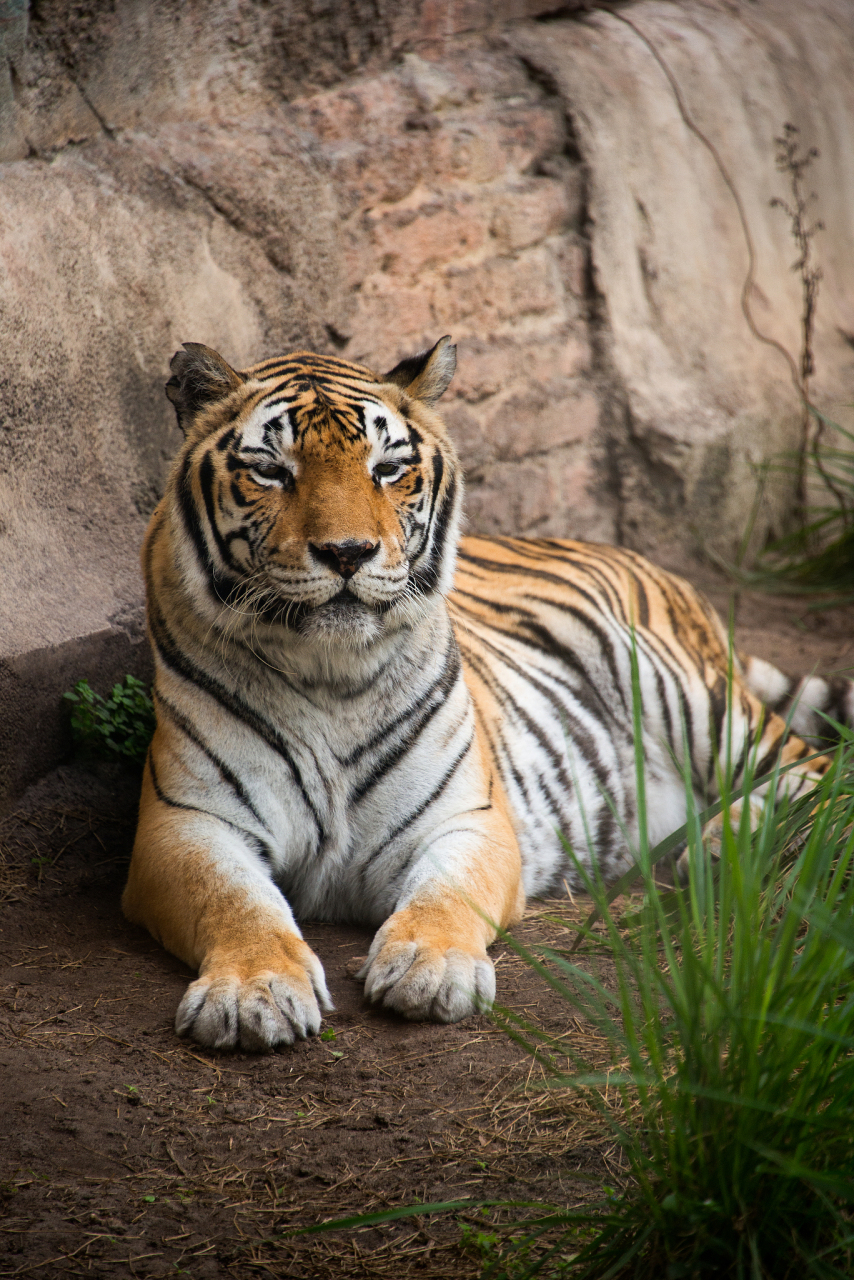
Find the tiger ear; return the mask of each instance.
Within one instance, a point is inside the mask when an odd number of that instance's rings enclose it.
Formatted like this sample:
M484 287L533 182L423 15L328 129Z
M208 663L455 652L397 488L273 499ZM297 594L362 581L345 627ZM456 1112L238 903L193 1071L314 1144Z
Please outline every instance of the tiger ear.
M170 362L171 376L165 387L166 394L175 407L179 425L185 434L193 419L200 409L221 399L241 385L245 379L238 373L216 352L203 344L193 343L183 343L183 350L176 352Z
M431 348L403 360L385 375L383 380L403 388L411 398L421 401L432 407L443 395L450 383L456 368L456 347L449 336L445 335Z

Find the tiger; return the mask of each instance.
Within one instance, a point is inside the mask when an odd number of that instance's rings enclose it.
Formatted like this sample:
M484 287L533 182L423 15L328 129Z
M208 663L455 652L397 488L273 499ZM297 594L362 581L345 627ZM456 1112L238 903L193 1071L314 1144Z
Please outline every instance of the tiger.
M760 775L779 759L788 765L791 794L812 786L825 767L804 736L821 729L821 710L850 722L854 706L851 681L793 683L765 662L734 657L718 613L694 587L624 547L568 540L461 536L463 481L458 456L437 406L456 369L456 347L445 338L382 375L336 356L297 351L237 370L203 344L188 343L172 358L166 390L185 438L142 546L157 723L144 768L137 832L122 902L125 914L197 972L176 1009L175 1030L210 1048L265 1052L316 1033L332 1006L321 961L304 941L297 919L360 923L376 930L359 977L368 1001L409 1018L453 1022L489 1008L497 992L489 944L520 920L527 897L572 891L591 873L610 883L631 865L640 830L632 688L641 694L641 742L650 842L656 842L686 820L685 775L700 804L715 796L725 751L732 749L736 784L749 753Z

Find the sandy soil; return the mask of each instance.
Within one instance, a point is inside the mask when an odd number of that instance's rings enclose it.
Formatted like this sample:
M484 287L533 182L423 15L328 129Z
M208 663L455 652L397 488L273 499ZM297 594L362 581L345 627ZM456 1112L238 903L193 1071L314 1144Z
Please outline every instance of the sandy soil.
M290 1238L289 1229L333 1216L411 1202L474 1198L579 1202L620 1181L619 1157L606 1127L582 1102L542 1095L529 1056L483 1016L449 1027L409 1024L367 1008L351 972L370 943L368 931L308 923L305 937L323 959L336 1007L319 1038L267 1057L208 1053L174 1037L171 1020L190 971L121 918L118 902L133 833L138 778L129 770L71 764L40 781L0 826L0 1115L0 1276L281 1277L475 1276L481 1267L477 1250L461 1248L459 1222L482 1223L475 1208L451 1218L423 1217L361 1233ZM738 643L790 670L831 670L854 666L854 610L814 615L801 604L742 594L737 611ZM548 1029L567 1030L572 1016L509 947L498 946L498 999ZM552 916L557 906L534 905L515 935L525 943L571 936ZM601 1061L605 1046L579 1023L578 1044ZM558 905L567 924L579 919L586 905ZM607 961L588 948L585 961L607 978ZM711 579L705 585L725 609L725 592Z

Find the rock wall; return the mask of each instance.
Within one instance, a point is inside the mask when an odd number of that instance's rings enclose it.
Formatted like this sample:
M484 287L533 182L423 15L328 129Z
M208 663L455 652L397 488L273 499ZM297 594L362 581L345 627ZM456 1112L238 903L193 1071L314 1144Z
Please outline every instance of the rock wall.
M806 216L824 224L812 243L822 274L814 345L816 375L810 392L821 410L850 428L854 364L854 84L854 7L846 0L745 0L680 4L650 0L578 20L529 24L511 34L509 43L557 92L567 108L589 176L587 212L593 283L600 305L603 372L609 371L616 422L610 436L619 537L633 546L676 556L699 543L732 555L754 499L757 465L796 444L800 402L782 348L800 363L802 284L792 265L798 255L786 216L771 200L792 198L788 177L775 168L775 140L789 121L799 129L799 150L815 146L820 154L806 173L806 192L815 194ZM784 524L791 505L791 488L783 484L770 491L757 523L757 539Z
M0 712L7 726L0 792L12 793L66 745L56 696L72 665L97 681L145 661L137 548L179 438L162 389L170 355L183 340L207 342L237 366L296 345L331 350L381 369L450 331L459 344L459 372L444 405L468 471L468 522L476 531L607 538L683 560L699 538L726 552L741 535L755 484L752 465L795 441L799 408L783 358L751 331L740 306L748 255L733 188L742 202L756 258L748 303L760 328L797 355L800 303L785 219L767 203L787 187L774 168L773 139L788 118L823 152L812 172L826 229L815 241L825 267L817 340L819 402L834 412L852 384L854 89L846 70L854 47L854 12L845 0L639 2L608 13L524 0L295 1L116 0L116 4L6 1L0 12L0 290L4 357L0 458ZM767 501L757 532L783 520L790 495L782 488Z

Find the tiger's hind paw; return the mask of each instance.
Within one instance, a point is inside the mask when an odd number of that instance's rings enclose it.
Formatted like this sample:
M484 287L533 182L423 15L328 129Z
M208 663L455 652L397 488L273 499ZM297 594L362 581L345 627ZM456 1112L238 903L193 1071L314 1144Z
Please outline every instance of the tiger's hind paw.
M372 950L365 964L356 977L365 979L365 993L368 999L413 1020L429 1020L451 1023L491 1008L495 996L495 977L493 964L485 952L478 955L452 946L445 951L412 941L404 942L390 941Z
M707 822L702 831L702 849L705 860L713 866L719 863L723 854L726 838L726 825L723 812L716 815ZM676 877L679 884L687 885L690 878L690 846L686 846L676 862ZM761 795L751 795L750 800L749 817L751 830L756 830L762 819L765 800ZM732 830L737 832L742 816L745 800L743 798L733 802L729 809L729 822Z
M316 961L313 970L300 974L263 971L242 979L238 974L206 975L190 984L177 1010L175 1028L179 1035L190 1036L204 1046L215 1049L241 1049L252 1052L265 1052L317 1033L321 1023L321 1010L329 1011L332 1007L320 962Z

